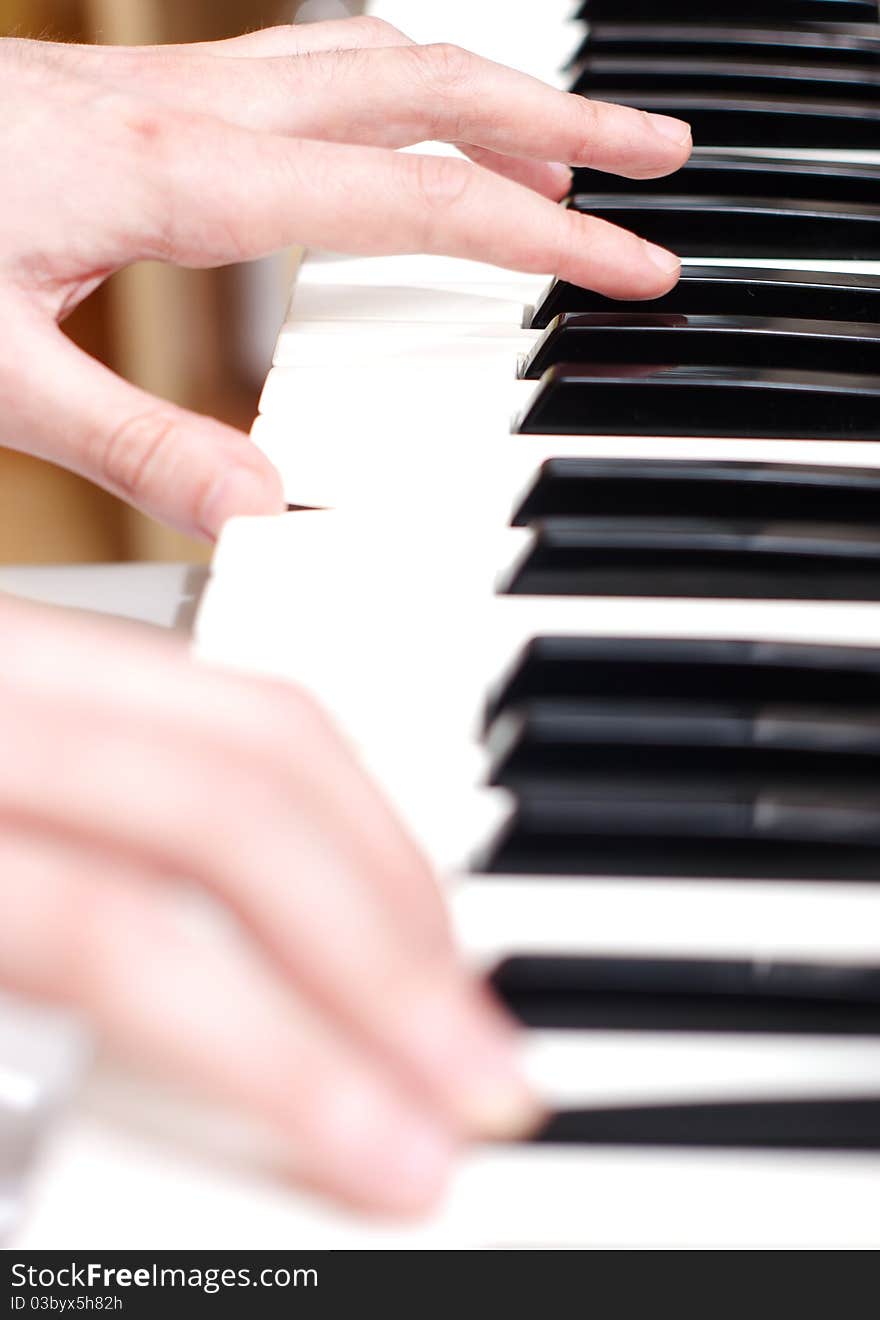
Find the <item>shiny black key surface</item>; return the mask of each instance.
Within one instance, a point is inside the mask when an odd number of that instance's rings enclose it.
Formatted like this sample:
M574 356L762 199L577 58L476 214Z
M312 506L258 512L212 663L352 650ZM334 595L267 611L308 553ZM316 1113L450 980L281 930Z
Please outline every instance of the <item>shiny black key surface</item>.
M490 783L518 793L557 794L695 801L735 792L757 794L767 782L783 786L785 793L823 788L832 793L870 791L880 778L880 705L872 710L727 701L722 694L716 701L664 702L627 699L598 701L539 698L521 704L497 717L486 734Z
M770 519L784 521L880 524L880 469L702 460L627 460L564 458L545 461L511 520L515 527L546 518L610 516L639 517L659 516Z
M580 61L592 54L612 54L623 56L699 57L740 59L763 59L770 62L837 64L869 68L880 62L880 31L876 23L829 24L817 23L775 28L753 24L739 26L709 25L705 23L679 24L653 21L644 23L592 23L570 64L576 69Z
M525 647L487 701L486 725L501 713L534 700L635 700L654 703L718 701L842 708L848 710L861 708L873 715L880 706L880 649L739 640L548 636L535 638Z
M502 594L521 595L616 596L870 601L880 599L880 528L851 525L743 522L737 519L596 517L571 519L555 518L536 524L534 546L499 585Z
M686 258L709 258L720 255L749 259L821 259L880 260L880 210L877 206L817 200L735 197L724 195L682 195L675 193L673 178L667 192L576 194L567 203L572 209L589 213L627 229ZM880 140L880 118L876 129Z
M872 469L716 462L556 459L545 463L513 516L514 525L537 525L537 543L501 582L501 589L516 594L561 594L851 600L877 600L880 589L875 563L877 533L880 528L880 471Z
M880 883L880 792L834 794L825 787L796 794L768 784L758 794L730 791L715 799L679 800L670 795L651 799L641 794L596 795L538 790L519 793L513 815L472 868L480 874L540 877L624 876L663 879L675 877L707 880L786 880Z
M755 437L770 439L836 439L856 441L880 441L880 377L736 367L559 364L545 373L515 430L521 434Z
M774 269L694 265L684 267L678 284L667 294L657 299L627 304L628 310L637 310L716 315L736 315L834 320L880 324L880 276ZM531 329L545 329L556 316L570 312L621 311L620 302L561 280L553 281L527 319Z
M663 20L671 23L697 21L709 24L752 21L775 25L804 22L857 22L878 23L878 12L875 0L716 0L710 7L699 0L672 0L662 8ZM583 0L575 16L593 22L647 21L656 19L658 11L655 0Z
M581 168L574 171L573 194L582 194L581 207L588 209L596 195L632 193L638 195L657 193L681 197L706 195L736 198L769 198L781 206L788 200L803 200L878 208L880 204L880 165L835 162L824 160L799 160L779 155L759 156L744 154L716 155L698 148L687 163L673 175L644 180L624 180L606 172Z
M737 1148L793 1150L880 1150L880 1099L826 1099L630 1107L565 1110L556 1113L533 1141L544 1144L705 1148Z
M781 96L806 100L813 98L834 99L874 103L880 99L880 70L849 65L825 65L737 60L730 58L694 58L597 54L589 54L582 62L571 90L587 96L602 98L606 88L635 88L640 92L707 93L730 97Z
M646 111L682 119L691 125L695 144L725 147L796 148L876 151L880 136L880 104L861 100L837 100L814 97L800 100L795 97L764 95L759 98L706 92L643 92L631 84L602 88L602 99Z
M528 354L521 372L524 379L538 380L550 368L561 363L598 363L663 364L765 367L870 374L880 373L880 325L752 317L706 316L629 310L625 311L569 314L554 321Z
M565 956L515 956L504 961L490 978L496 994L519 1021L531 1028L660 1031L869 1035L880 1034L880 968L875 966L660 958Z

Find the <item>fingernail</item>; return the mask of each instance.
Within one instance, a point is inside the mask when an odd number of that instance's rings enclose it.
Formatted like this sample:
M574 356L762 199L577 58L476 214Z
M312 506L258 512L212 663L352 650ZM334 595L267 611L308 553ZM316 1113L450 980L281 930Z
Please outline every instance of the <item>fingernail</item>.
M466 983L452 989L446 981L412 992L408 1001L410 1010L397 1026L397 1043L430 1084L435 1093L441 1095L451 1118L467 1135L499 1139L511 1139L529 1134L541 1123L543 1112L525 1079L519 1055L519 1036L503 1012L478 988Z
M684 146L691 136L691 128L689 124L673 117L662 115L648 114L648 118L655 132L664 139L674 143L678 146Z
M264 470L238 466L224 472L207 495L200 511L199 524L206 535L212 538L218 536L225 522L235 516L258 515L269 515L283 512L285 507L278 473L267 464Z
M655 267L662 271L665 276L670 276L679 270L681 266L681 259L675 254L662 247L644 241L643 246L647 257Z
M560 196L564 196L571 191L574 176L573 171L570 167L564 164L552 162L548 167L551 174L558 189Z
M460 1106L463 1117L474 1134L496 1140L512 1140L527 1137L538 1129L546 1117L546 1112L517 1073L513 1076L487 1071L484 1075L472 1074L463 1085L460 1094Z
M520 1037L494 1003L483 1001L477 1023L460 1038L457 1058L454 1062L458 1080L456 1095L457 1109L464 1122L475 1135L504 1140L524 1137L535 1131L545 1116L543 1109L526 1081L520 1053Z

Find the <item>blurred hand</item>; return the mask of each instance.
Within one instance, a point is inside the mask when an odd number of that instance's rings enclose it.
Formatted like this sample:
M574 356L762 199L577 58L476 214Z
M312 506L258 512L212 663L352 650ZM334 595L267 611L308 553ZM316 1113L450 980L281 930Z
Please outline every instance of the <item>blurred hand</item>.
M584 100L450 46L416 46L394 28L374 18L274 29L214 45L130 49L68 46L8 39L0 41L0 168L5 186L0 219L0 314L16 345L0 359L0 441L75 470L185 532L213 537L231 514L275 512L283 506L278 475L243 435L210 419L190 414L130 387L78 351L56 327L110 272L145 257L201 268L254 258L295 242L350 253L443 253L561 277L625 299L658 296L674 284L680 267L674 256L595 218L572 214L552 204L569 189L571 163L637 178L664 175L682 166L690 151L690 130L680 121ZM430 138L454 141L475 161L396 153L394 149Z
M434 878L322 713L294 687L213 671L165 640L77 621L9 601L0 604L0 627L15 642L0 649L0 985L84 1011L113 1049L230 1102L280 1135L297 1177L329 1194L365 1208L406 1213L424 1208L438 1195L460 1139L521 1134L535 1121L536 1110L516 1070L513 1029L456 962ZM185 900L194 884L227 910L228 923L196 921Z

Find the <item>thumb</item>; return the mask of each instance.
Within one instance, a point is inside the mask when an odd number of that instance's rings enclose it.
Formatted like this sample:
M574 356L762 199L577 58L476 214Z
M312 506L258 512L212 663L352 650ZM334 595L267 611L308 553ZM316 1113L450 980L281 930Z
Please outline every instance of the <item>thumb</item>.
M285 508L280 475L246 435L217 421L172 405L128 384L74 346L54 325L27 328L18 338L18 353L0 378L0 442L63 466L89 479L153 517L191 535L215 539L226 520L235 515L279 513Z

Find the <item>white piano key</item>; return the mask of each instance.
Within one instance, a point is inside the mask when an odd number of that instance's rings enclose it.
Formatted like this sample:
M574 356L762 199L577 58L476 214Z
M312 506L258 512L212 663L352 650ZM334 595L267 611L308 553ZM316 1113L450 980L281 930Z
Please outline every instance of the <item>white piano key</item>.
M848 883L688 880L665 879L514 877L493 876L465 880L451 893L456 932L469 957L478 965L490 968L510 954L694 957L767 960L824 961L843 963L876 962L880 953L880 897L875 886Z
M389 512L406 506L433 511L438 516L470 508L485 524L507 523L543 463L553 458L666 459L802 463L806 465L880 467L880 443L771 441L752 439L641 437L576 437L497 434L497 427L478 444L463 441L459 431L451 431L436 447L419 443L417 427L398 433L394 428L365 445L356 429L329 429L318 444L312 444L288 414L260 414L252 429L252 440L279 470L290 504L359 511L369 499L371 507L386 506Z
M385 322L389 320L428 323L474 323L484 326L494 324L521 329L527 310L537 302L549 282L549 275L530 276L470 260L421 255L369 258L344 258L311 253L300 269L292 291L290 319L298 323L321 321Z
M214 573L202 603L197 632L200 653L253 669L268 668L314 687L331 707L352 717L354 730L372 731L384 716L379 698L424 705L441 655L445 711L459 712L459 728L471 728L483 693L535 636L549 634L576 636L742 637L772 640L880 645L880 609L869 603L668 599L640 599L637 612L630 598L524 597L494 595L495 584L530 542L528 529L469 528L442 518L432 522L417 509L411 518L402 517L389 537L387 523L370 515L327 512L230 521L217 548ZM421 735L431 721L431 706L419 721ZM364 685L368 680L376 701L363 702ZM295 609L278 608L279 597L297 601ZM382 744L395 741L387 729ZM404 740L410 727L401 719ZM454 643L467 638L466 650Z
M706 1104L721 1102L849 1098L880 1098L880 1039L781 1034L747 1035L706 1032L680 1032L550 1031L529 1031L525 1052L526 1072L537 1094L552 1109L592 1106Z
M292 627L292 640L308 645L288 611L271 608L271 582L295 592L303 610L326 614L328 598L335 606L324 621L328 643L345 643L365 618L381 619L389 626L380 644L428 649L438 637L467 636L480 650L461 658L463 667L476 672L483 684L492 676L502 655L511 656L535 634L559 632L574 635L741 636L781 640L819 641L830 636L841 643L876 645L880 639L880 609L872 603L669 599L640 601L636 618L629 597L604 599L505 597L492 595L495 579L528 542L529 530L456 524L445 509L430 518L419 508L402 510L392 525L365 509L230 520L220 538L215 556L212 591L229 593L269 628L274 639ZM221 646L231 626L205 612L198 625L199 641L210 646L212 625ZM431 633L427 643L421 642L414 621Z
M500 326L477 326L467 323L436 326L418 323L385 321L375 324L319 321L304 324L297 321L282 330L276 346L273 362L274 367L291 368L327 367L337 372L345 371L347 362L356 362L358 367L402 371L423 360L444 361L449 353L473 360L473 365L482 369L484 365L501 370L509 377L513 375L519 358L528 352L537 340L539 332Z
M274 367L269 371L260 402L260 413L297 416L317 444L324 434L360 433L365 442L403 429L405 416L409 418L407 430L440 439L443 432L461 431L473 437L509 434L516 415L526 406L538 387L536 382L516 380L514 363L489 341L470 343L441 342L432 358L424 358L401 347L394 360L387 354L384 373L361 363L332 374L324 367ZM332 391L334 409L328 413L327 402Z
M208 1151L193 1140L194 1123L187 1112L153 1097L141 1081L133 1097L122 1092L105 1075L59 1133L33 1179L30 1213L7 1245L19 1249L89 1249L99 1240L105 1250L138 1248L148 1241L153 1249L274 1250L333 1248L389 1249L493 1247L869 1248L880 1244L877 1204L880 1156L860 1153L826 1153L534 1147L482 1147L466 1156L439 1211L425 1224L397 1226L345 1214L268 1175L263 1166L233 1158L223 1145Z
M782 1247L852 1248L877 1244L880 1238L876 1193L880 1156L856 1154L588 1149L536 1147L525 1151L487 1150L467 1166L456 1181L447 1209L437 1222L438 1234L451 1240L498 1247L647 1247L671 1249Z

